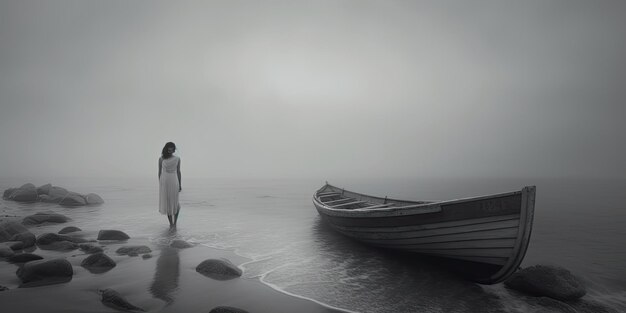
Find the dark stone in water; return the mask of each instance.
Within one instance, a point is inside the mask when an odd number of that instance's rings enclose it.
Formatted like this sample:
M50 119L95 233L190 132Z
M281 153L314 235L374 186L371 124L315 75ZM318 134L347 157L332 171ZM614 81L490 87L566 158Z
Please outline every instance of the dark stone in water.
M506 287L536 296L544 296L559 300L575 300L580 298L586 294L586 290L584 284L579 279L566 269L560 267L541 265L536 265L521 270L511 276L505 283Z
M95 246L90 244L80 244L79 246L80 250L88 254L98 253L99 252L103 252L103 249L100 247Z
M32 261L44 259L40 256L35 254L27 253L22 253L20 254L16 254L8 258L9 263L24 263Z
M4 222L0 223L0 242L8 241L12 239L15 235L22 233L28 232L28 229L22 225L16 222L12 221L6 221L8 222Z
M0 284L0 292L3 291L9 290L10 289L4 286L1 286Z
M27 225L37 225L45 223L64 223L70 220L69 218L65 216L60 214L50 213L45 213L37 213L33 215L28 216L23 219L22 224Z
M130 238L127 234L121 231L117 230L100 230L98 234L97 240L126 240Z
M48 184L43 185L39 187L37 187L37 191L38 195L48 195L52 186L49 182Z
M152 255L148 253L149 254L143 254L142 257L143 259L147 259L152 258Z
M104 200L98 195L94 193L90 193L85 196L85 199L88 205L98 205L104 203Z
M120 294L116 291L112 289L105 289L99 291L101 294L101 301L103 304L116 310L134 312L138 311L145 312L145 310L139 307L135 306L130 303Z
M79 228L74 226L67 226L69 227L65 227L58 232L58 234L64 234L74 232L81 231L83 230Z
M121 255L138 256L138 254L140 254L149 253L153 251L147 246L143 245L138 245L140 246L125 246L120 248L116 250L116 254L117 253Z
M14 255L14 252L10 247L6 246L0 246L0 257L4 257L5 258L10 257Z
M80 194L73 192L68 192L68 193L59 203L60 205L65 206L72 207L83 206L87 204L85 198Z
M18 269L16 273L22 282L19 288L28 287L32 287L69 282L71 280L73 275L73 269L70 263L64 259L54 259L52 260L39 260L28 262Z
M226 306L219 306L214 308L208 313L247 313L249 312L238 308L237 308Z
M30 247L35 245L36 241L36 239L35 235L28 231L26 231L21 233L13 235L10 240L11 241L18 241L22 243L21 247L18 249L22 249Z
M223 258L221 259L209 259L202 262L196 267L196 271L201 274L210 278L218 280L227 280L236 278L242 276L242 271L228 260Z
M93 254L86 258L82 261L81 266L85 268L92 273L103 273L110 270L116 266L116 262L108 256L101 252Z
M87 242L87 240L80 238L73 237L65 235L61 235L53 233L45 233L37 237L36 241L37 245L47 245L51 244L55 242L67 241L75 243L82 243Z
M21 202L34 202L38 200L37 196L37 188L33 184L27 183L29 184L25 184L18 188L12 188L5 190L3 195L5 199Z

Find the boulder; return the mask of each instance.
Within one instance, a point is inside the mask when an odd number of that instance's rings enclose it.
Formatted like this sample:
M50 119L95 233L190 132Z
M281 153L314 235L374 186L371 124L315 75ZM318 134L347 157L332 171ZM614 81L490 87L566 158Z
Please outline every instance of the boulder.
M34 185L29 183L30 184L25 184L18 188L14 190L6 197L10 200L21 202L34 202L38 201L37 194L37 190Z
M7 258L12 256L15 254L13 250L10 247L3 245L1 246L0 247L0 258Z
M73 192L69 192L59 203L60 205L72 207L82 206L86 205L86 203L85 198L81 195L77 193Z
M82 261L81 266L85 268L92 273L102 273L106 272L110 270L116 266L116 262L104 253L101 252L90 255Z
M242 276L242 271L228 260L223 258L221 259L209 259L202 262L196 267L196 271L201 274L208 277L218 280L227 280Z
M98 195L94 193L90 193L85 196L86 203L89 205L96 205L104 203L104 200Z
M61 235L53 233L45 233L37 237L36 241L37 245L47 245L51 244L55 242L67 241L75 243L83 243L88 241L86 239L73 237L66 235Z
M16 254L8 258L9 263L24 263L32 261L44 259L40 256L35 254L27 253L19 253L21 254Z
M31 287L54 284L62 283L70 281L73 275L73 269L71 264L65 259L54 259L50 260L39 260L28 262L18 269L16 273L22 282L19 288L27 287Z
M16 222L10 221L6 221L8 222L4 222L0 223L0 242L2 242L10 240L16 235L21 233L28 232L28 229L22 225Z
M54 242L48 245L40 245L39 248L43 250L69 251L74 250L75 250L79 248L78 244L68 241L57 241L59 242Z
M13 235L10 239L10 241L18 241L22 243L21 247L19 249L22 249L34 246L36 242L36 238L34 234L28 231L26 231ZM14 249L18 249L16 248L12 247Z
M143 254L142 257L143 259L147 259L152 258L152 255L148 253L147 254Z
M586 294L586 289L583 283L579 279L566 269L554 266L536 265L521 270L511 276L505 283L506 287L516 290L535 296L544 296L559 300L575 300L580 298Z
M37 225L45 223L64 223L70 220L69 218L63 215L54 213L46 212L38 213L28 216L23 219L22 224L27 225Z
M103 252L103 249L100 247L95 246L90 244L80 244L79 246L80 250L88 254Z
M67 226L69 227L65 227L58 232L58 234L64 234L74 232L81 231L83 230L79 228L74 226Z
M19 188L9 188L5 190L3 194L3 199L10 199L11 194L16 190Z
M141 312L145 312L145 310L139 307L135 306L130 303L120 294L116 291L112 289L99 290L101 297L101 302L105 305L116 310L123 311L135 312L139 311Z
M247 313L249 312L238 308L237 308L226 306L219 306L214 308L208 313Z
M50 203L58 203L62 201L68 193L69 192L65 189L60 187L54 186L52 186L49 190L47 195L40 195L39 199L43 202Z
M142 245L137 245L135 246L125 246L120 248L116 250L116 253L122 255L136 256L140 254L143 254L152 252L152 251L148 246Z
M0 284L0 292L3 291L9 290L10 289L4 286L1 286Z
M121 231L117 230L100 230L98 234L97 240L126 240L130 238L127 234Z
M2 242L3 246L8 247L13 250L20 250L24 248L24 243L20 241L7 241L3 243Z
M171 247L181 249L193 247L193 245L183 240L173 240L170 245Z
M48 195L52 186L49 182L48 184L43 185L39 187L36 188L38 195Z

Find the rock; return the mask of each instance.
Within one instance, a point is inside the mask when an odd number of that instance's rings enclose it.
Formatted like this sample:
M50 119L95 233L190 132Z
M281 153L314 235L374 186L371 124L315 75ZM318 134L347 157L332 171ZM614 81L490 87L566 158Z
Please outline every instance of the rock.
M0 257L6 258L10 257L14 255L14 250L7 246L2 245L4 246L0 246Z
M242 271L228 260L223 258L221 259L209 259L202 262L196 267L196 271L201 274L214 279L219 280L227 280L242 276Z
M145 310L139 307L135 306L131 304L123 297L116 291L112 289L105 289L99 291L101 294L101 302L105 305L116 310L133 312L138 311L145 312Z
M27 253L22 253L20 254L16 254L8 258L9 263L24 263L32 261L44 259L40 256L35 254Z
M152 255L148 253L149 254L143 254L142 257L143 259L147 259L152 258Z
M33 215L28 216L23 219L22 224L27 225L37 225L45 223L64 223L70 220L69 218L63 215L59 214L44 212L46 213L37 213Z
M19 241L8 241L3 243L4 246L8 247L13 250L20 250L24 248L24 246L23 242Z
M208 313L247 313L249 312L238 308L237 308L225 306L219 306L214 308Z
M10 289L4 286L1 286L0 284L0 292L3 291L9 290Z
M116 254L117 253L121 255L138 256L138 254L140 254L149 253L153 251L147 246L143 245L140 245L136 246L125 246L120 248L116 250Z
M97 240L126 240L130 238L127 234L121 231L117 230L100 230L98 234Z
M20 202L34 202L38 201L37 195L37 191L36 187L32 184L28 183L29 184L25 184L9 193L7 199Z
M60 187L55 186L51 186L53 187L50 187L47 194L40 194L39 197L39 201L47 203L58 203L62 201L69 192L65 189Z
M18 189L19 188L9 188L5 190L3 194L3 199L9 199L11 195L14 191Z
M516 273L504 283L507 287L536 296L545 296L559 300L574 300L586 295L586 290L582 282L569 271L560 267L540 265L536 265L521 270Z
M68 241L57 241L59 242L55 242L48 245L40 245L39 248L45 250L46 250L69 251L78 249L80 247L76 243Z
M28 262L18 269L16 273L22 282L19 288L27 287L31 287L54 284L62 283L70 281L73 275L73 269L70 263L64 259L54 259L50 260L39 260Z
M57 233L60 234L64 234L78 231L82 231L83 230L79 228L74 226L69 226L62 229Z
M85 268L92 273L103 273L110 270L116 266L116 262L108 256L101 252L100 253L96 253L89 256L82 261L81 266Z
M0 242L2 242L10 240L16 235L21 233L28 232L28 229L22 225L16 222L10 221L6 222L4 222L0 223Z
M39 187L36 188L38 195L48 195L52 186L49 182L48 184L43 185Z
M90 244L80 244L79 247L81 251L83 251L88 254L98 253L99 252L103 252L103 249L100 247L95 246Z
M36 238L34 234L28 231L27 231L13 235L10 239L10 241L18 241L22 243L21 248L18 249L22 249L34 246L36 242ZM16 248L11 247L15 250Z
M193 247L193 245L183 240L173 240L170 245L171 247L181 249Z
M104 203L104 200L98 195L94 193L90 193L85 196L86 203L89 205L96 205Z
M59 203L60 205L72 207L81 206L87 205L86 204L85 198L81 195L77 193L73 192L69 192Z
M53 233L45 233L36 238L36 240L37 245L47 245L51 244L55 242L67 241L75 243L82 243L87 242L87 240L80 238L73 237L66 235L61 235Z

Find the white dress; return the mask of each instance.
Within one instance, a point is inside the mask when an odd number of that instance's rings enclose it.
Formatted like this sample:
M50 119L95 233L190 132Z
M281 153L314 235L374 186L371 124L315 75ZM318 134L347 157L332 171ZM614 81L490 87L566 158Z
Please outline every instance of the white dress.
M159 192L159 212L162 214L173 215L177 214L180 208L179 199L179 183L177 173L177 169L180 159L176 156L172 156L169 158L162 160L161 173L159 184L160 185Z

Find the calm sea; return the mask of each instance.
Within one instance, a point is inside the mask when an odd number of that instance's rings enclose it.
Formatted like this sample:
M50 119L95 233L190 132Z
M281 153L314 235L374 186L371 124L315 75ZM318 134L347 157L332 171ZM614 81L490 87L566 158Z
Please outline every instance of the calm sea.
M244 275L249 278L258 278L267 285L287 293L311 299L332 306L358 312L527 312L533 305L512 294L500 284L486 287L465 281L431 264L400 258L393 254L362 245L335 233L323 225L311 201L312 193L324 183L319 180L262 180L184 179L178 233L186 239L212 247L231 250L251 260L243 265ZM350 179L331 183L356 191L376 195L419 200L441 200L517 190L526 185L537 185L536 209L531 241L522 267L538 264L553 264L565 267L586 281L589 287L586 298L614 308L619 311L626 311L626 180L534 179ZM42 204L22 204L1 200L3 215L18 210L29 212L52 210L69 216L86 229L114 228L126 230L131 236L157 240L168 220L157 212L159 182L155 179L55 179L50 181L10 178L0 179L1 190L28 182L40 185L48 182L82 193L96 192L107 202L102 206L72 209Z

